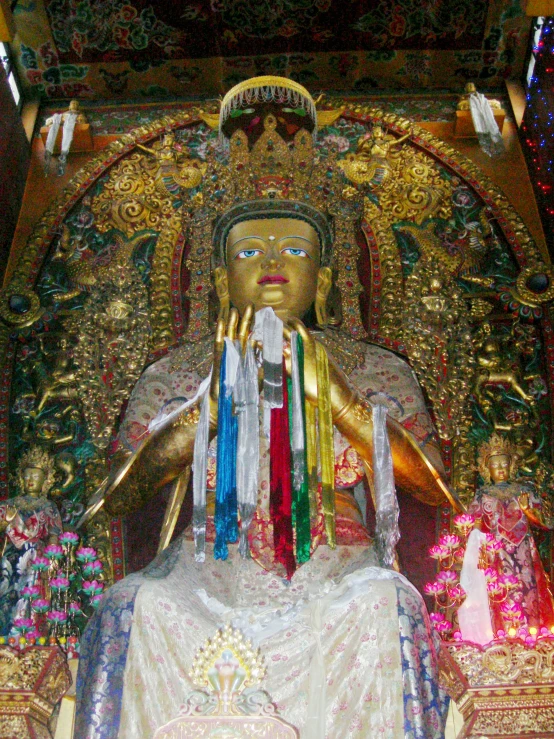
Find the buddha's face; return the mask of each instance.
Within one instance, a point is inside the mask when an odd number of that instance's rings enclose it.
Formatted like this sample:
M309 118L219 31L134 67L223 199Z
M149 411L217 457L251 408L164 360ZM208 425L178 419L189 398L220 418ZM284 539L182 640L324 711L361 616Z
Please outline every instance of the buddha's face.
M37 497L42 493L42 490L45 479L45 474L43 470L39 468L30 467L23 470L23 481L25 494L30 496Z
M509 482L510 474L511 459L509 455L503 454L498 454L490 457L488 461L488 467L491 479L494 484L505 482Z
M318 236L314 228L305 221L292 218L271 218L267 219L254 219L238 223L230 230L227 242L227 259L226 282L231 303L242 314L249 303L253 304L256 311L269 305L283 321L293 317L302 318L314 302L318 290L328 292L327 281L330 288L330 269L320 267L320 248Z

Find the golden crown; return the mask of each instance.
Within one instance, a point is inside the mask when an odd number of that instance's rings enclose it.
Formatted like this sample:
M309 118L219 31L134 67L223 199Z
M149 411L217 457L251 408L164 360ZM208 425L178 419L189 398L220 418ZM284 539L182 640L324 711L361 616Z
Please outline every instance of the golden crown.
M20 491L24 492L23 472L27 469L41 469L45 476L42 491L45 495L54 484L56 471L54 458L48 451L34 444L25 452L24 452L19 461L16 471L16 482Z
M517 447L510 442L510 440L497 434L493 434L488 441L480 445L477 463L477 469L487 484L491 479L488 465L491 457L501 455L505 455L511 458L510 477L514 473L518 463Z
M318 117L313 99L307 90L293 81L276 77L262 77L248 80L232 89L222 101L219 125L228 145L226 158L212 158L204 174L201 193L193 198L188 215L188 225L191 247L187 261L191 279L188 295L190 300L189 323L186 340L197 341L209 332L209 290L205 279L212 266L224 263L227 234L235 223L255 218L294 217L308 221L319 234L322 252L322 264L333 264L335 283L341 295L343 326L357 340L366 336L359 316L358 299L361 288L357 275L358 251L356 229L362 213L362 195L345 180L334 151L316 151L315 138ZM237 123L242 112L248 113L248 125ZM341 111L325 111L337 117Z

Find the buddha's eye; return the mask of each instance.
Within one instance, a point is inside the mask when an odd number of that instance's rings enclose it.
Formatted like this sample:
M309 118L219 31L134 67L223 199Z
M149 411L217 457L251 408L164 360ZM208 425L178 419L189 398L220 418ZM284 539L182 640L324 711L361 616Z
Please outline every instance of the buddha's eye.
M247 249L239 252L235 257L235 259L247 259L255 256L263 252L259 249Z
M305 257L309 258L309 254L304 250L299 248L287 247L288 248L284 248L281 252L283 254L289 254L293 256Z

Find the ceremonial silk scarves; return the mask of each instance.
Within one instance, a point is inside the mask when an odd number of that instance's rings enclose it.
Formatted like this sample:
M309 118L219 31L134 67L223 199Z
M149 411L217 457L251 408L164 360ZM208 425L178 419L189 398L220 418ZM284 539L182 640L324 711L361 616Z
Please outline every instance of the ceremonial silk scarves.
M288 382L282 382L283 398L283 406L271 409L270 430L270 513L274 531L274 543L275 561L281 563L285 567L287 578L291 578L296 568L293 546L291 452L290 446L289 431Z
M317 409L306 400L304 389L304 345L297 331L291 331L289 378L283 355L283 324L270 308L256 314L255 334L263 343L262 364L264 375L264 429L269 437L270 457L270 518L273 526L275 561L282 564L288 578L292 577L297 565L309 561L311 546L311 520L322 510L329 547L335 547L334 462L333 431L327 354L321 345L315 344L318 391ZM219 560L228 558L228 543L239 541L239 551L243 557L249 556L248 529L256 509L259 459L258 368L251 344L242 354L238 343L226 338L220 367L218 411L214 557ZM194 487L193 526L196 541L195 558L203 562L205 543L205 500L198 487L205 483L205 475L199 473ZM195 449L194 470L206 463L209 420L207 401L203 401ZM318 456L321 470L321 495L318 489Z
M227 543L235 542L238 538L237 500L236 483L236 458L238 427L237 417L233 413L233 401L232 392L235 379L228 376L231 369L230 354L233 350L230 340L226 338L220 369L220 380L218 406L217 465L216 486L215 515L215 530L216 534L214 550L214 559L227 559L228 553Z

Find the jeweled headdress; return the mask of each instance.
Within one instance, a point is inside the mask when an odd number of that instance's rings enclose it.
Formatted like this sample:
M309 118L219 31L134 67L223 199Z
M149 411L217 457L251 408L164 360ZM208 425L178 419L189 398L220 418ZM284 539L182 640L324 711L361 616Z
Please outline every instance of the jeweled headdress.
M342 304L342 327L354 338L361 339L366 335L360 319L358 300L361 289L357 273L358 248L356 238L356 227L361 215L361 196L345 179L333 151L326 156L314 146L318 116L313 99L304 87L288 79L277 77L257 77L237 85L223 98L219 119L220 134L227 144L228 155L213 162L205 173L201 190L192 200L188 215L188 228L191 247L187 261L191 278L188 293L190 300L189 324L185 340L198 341L209 332L210 271L212 267L224 263L227 234L237 222L256 218L291 217L305 220L313 226L320 238L322 264L333 266L335 284L340 292Z
M45 478L42 488L43 496L47 494L54 484L56 471L53 456L46 450L36 445L30 447L21 457L16 470L16 483L20 494L24 494L24 485L23 474L25 470L30 468L39 469L43 471Z
M510 478L514 475L517 468L518 461L517 449L508 439L497 434L493 434L490 438L488 442L483 443L479 448L477 467L486 484L489 484L491 480L488 464L491 457L501 455L509 456L511 461L510 468Z

